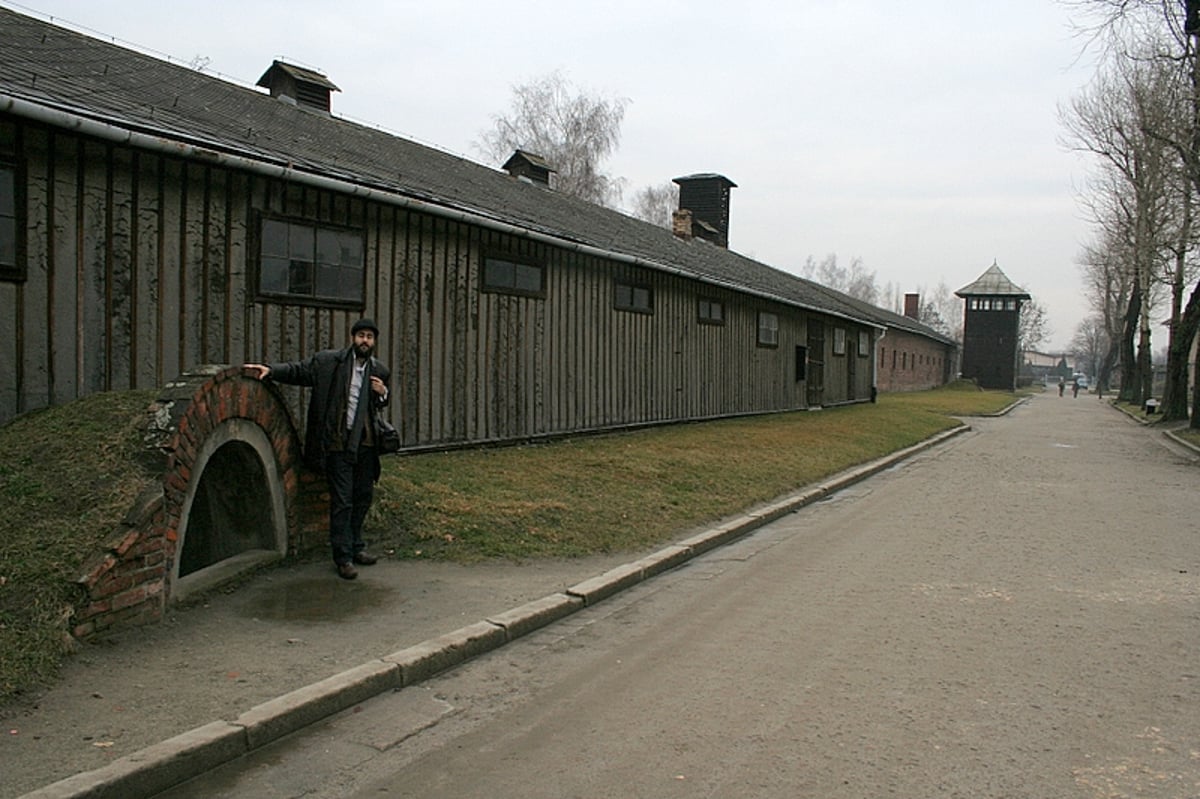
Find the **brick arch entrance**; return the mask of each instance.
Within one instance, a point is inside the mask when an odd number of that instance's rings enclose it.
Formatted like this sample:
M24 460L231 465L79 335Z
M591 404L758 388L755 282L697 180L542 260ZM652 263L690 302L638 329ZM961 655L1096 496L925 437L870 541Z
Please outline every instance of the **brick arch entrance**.
M300 439L284 401L273 386L242 375L241 367L205 366L186 373L167 385L149 409L147 444L163 455L163 482L141 495L105 549L90 561L78 581L87 597L76 609L72 631L76 637L84 637L104 629L159 620L167 603L202 591L264 562L302 552L322 540L327 514L324 480L303 465Z
M289 535L284 484L271 440L259 425L241 418L223 420L205 436L190 467L191 476L178 516L176 550L169 583L169 599L177 600L220 583L232 575L287 555Z

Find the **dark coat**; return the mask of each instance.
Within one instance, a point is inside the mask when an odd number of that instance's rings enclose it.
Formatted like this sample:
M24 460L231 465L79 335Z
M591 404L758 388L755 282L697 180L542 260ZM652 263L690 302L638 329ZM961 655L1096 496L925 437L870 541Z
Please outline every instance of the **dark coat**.
M310 465L321 467L327 452L343 449L345 400L350 382L354 360L351 346L340 350L323 350L302 361L269 364L270 372L267 378L282 383L312 387L307 416L305 436L305 459ZM371 357L364 380L368 381L371 376L379 377L388 387L388 397L381 397L365 387L368 398L366 426L372 436L376 429L375 420L378 410L386 406L390 397L390 370L376 358Z

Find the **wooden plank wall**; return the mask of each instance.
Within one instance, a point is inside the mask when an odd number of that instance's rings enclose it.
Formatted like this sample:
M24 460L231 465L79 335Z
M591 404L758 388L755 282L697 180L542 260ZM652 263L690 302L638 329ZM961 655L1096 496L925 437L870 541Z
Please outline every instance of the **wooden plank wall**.
M408 448L510 440L577 431L804 407L804 385L794 379L794 348L806 340L806 314L797 309L678 277L406 210L154 153L135 151L29 125L21 138L27 173L28 281L0 286L5 344L0 345L0 419L98 391L157 387L199 364L301 359L326 346L344 347L359 313L374 317L381 330L379 356L394 369L392 415ZM258 224L264 212L365 230L366 306L360 311L257 301L253 293ZM481 291L480 267L485 251L545 265L545 297L529 297ZM654 313L644 314L613 309L615 279L652 286ZM780 319L778 348L756 346L758 311L774 312ZM703 295L724 302L726 324L708 326L697 321L697 300ZM288 388L296 414L304 413L304 391ZM857 366L858 383L870 386L869 357ZM857 330L848 330L848 349L856 352ZM836 380L827 378L826 400L836 390Z

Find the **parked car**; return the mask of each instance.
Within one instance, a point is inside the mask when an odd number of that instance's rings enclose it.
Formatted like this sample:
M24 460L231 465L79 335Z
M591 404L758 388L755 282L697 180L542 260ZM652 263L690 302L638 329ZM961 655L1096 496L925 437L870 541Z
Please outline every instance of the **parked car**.
M1087 375L1078 374L1074 376L1073 380L1078 383L1079 388L1082 390L1086 390L1089 386L1089 380Z

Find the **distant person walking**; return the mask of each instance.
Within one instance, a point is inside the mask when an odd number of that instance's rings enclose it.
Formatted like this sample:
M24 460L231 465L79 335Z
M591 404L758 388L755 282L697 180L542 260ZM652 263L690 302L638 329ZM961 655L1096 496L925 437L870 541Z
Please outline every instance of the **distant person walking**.
M1058 396L1061 397L1064 395L1065 383L1065 378L1061 376L1058 383Z
M362 536L362 526L373 498L373 489L380 473L379 455L375 445L375 415L389 400L389 369L374 357L379 330L371 319L363 318L354 323L351 330L352 342L347 348L322 350L302 361L244 365L245 372L256 379L312 387L305 432L305 458L310 465L324 470L330 490L330 544L338 575L345 579L355 579L358 573L353 564L373 565L378 558L367 553Z
M1073 398L1077 399L1080 387L1078 377L1073 380L1072 386Z

